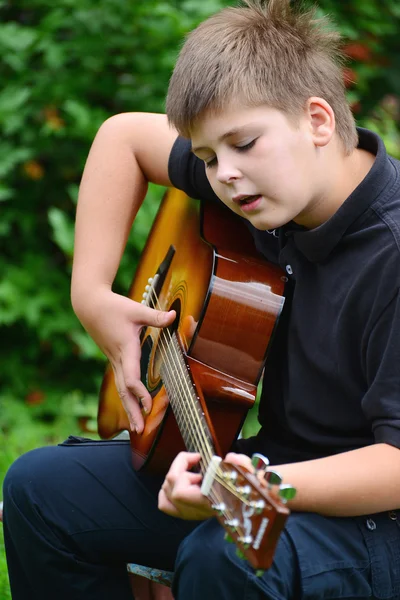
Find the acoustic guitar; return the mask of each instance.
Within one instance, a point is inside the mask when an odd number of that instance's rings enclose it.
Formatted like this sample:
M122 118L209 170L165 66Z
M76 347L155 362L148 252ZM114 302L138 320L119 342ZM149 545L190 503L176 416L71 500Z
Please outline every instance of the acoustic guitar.
M172 188L164 197L145 246L129 294L131 299L161 310L175 309L177 317L169 328L144 327L141 336L141 376L154 401L142 434L130 433L134 469L147 468L164 474L175 457L181 450L200 452L200 470L203 475L202 493L209 498L217 517L240 552L258 570L269 568L280 532L289 514L286 502L295 492L291 486L282 484L278 474L267 470L265 479L222 460L239 434L248 411L255 402L258 383L284 301L284 274L280 269L261 258L244 223L223 205L199 202ZM129 429L126 415L117 393L112 370L109 365L104 377L100 394L98 427L101 437L110 438L122 430ZM260 468L260 456L255 458L256 469Z

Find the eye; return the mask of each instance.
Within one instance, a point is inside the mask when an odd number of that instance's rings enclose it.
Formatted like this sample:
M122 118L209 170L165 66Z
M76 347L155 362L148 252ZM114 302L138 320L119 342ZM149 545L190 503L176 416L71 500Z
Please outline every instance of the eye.
M235 149L239 152L245 152L252 148L255 144L256 143L256 139L253 140L246 144L241 146L235 146Z
M207 161L204 161L206 169L208 169L213 167L217 165L217 157L215 157Z

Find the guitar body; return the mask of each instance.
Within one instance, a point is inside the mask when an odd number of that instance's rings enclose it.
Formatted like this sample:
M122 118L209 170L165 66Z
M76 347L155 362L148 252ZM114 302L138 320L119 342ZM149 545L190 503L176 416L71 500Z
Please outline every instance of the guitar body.
M178 315L170 330L176 332L183 350L192 381L206 405L216 450L223 457L239 433L248 410L255 401L257 385L262 372L270 341L283 305L284 275L280 269L262 259L255 248L250 234L241 220L223 206L199 203L175 189L165 195L140 260L129 294L130 299L141 302L144 294L154 299L149 305L164 310L175 309ZM137 469L146 464L154 471L165 472L178 452L186 449L160 375L160 366L163 359L159 328L148 327L142 333L142 378L153 398L153 409L146 419L144 433L131 435L133 465ZM108 367L101 387L98 421L99 434L107 439L130 427L116 390L112 369Z

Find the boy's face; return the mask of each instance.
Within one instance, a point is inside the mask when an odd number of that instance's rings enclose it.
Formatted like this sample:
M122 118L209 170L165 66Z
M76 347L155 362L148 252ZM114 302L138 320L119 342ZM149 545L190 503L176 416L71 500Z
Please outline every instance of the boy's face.
M199 120L192 132L191 140L193 153L205 162L207 177L216 195L234 212L247 219L257 228L262 230L273 229L293 220L307 227L315 226L315 213L324 194L319 149L314 145L310 121L306 113L294 125L284 113L276 109L263 106L252 108L234 107L217 114L209 113Z

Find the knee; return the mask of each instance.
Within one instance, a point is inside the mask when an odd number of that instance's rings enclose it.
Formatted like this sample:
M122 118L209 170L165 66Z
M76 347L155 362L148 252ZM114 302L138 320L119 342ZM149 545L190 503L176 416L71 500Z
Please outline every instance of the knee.
M244 598L252 590L258 594L262 593L265 598L280 598L291 599L299 597L298 587L299 577L296 551L291 543L286 531L282 531L275 553L273 565L260 577L256 576L255 571L247 561L238 557L235 545L224 541L224 530L216 521L212 520L200 526L184 540L179 549L175 567L174 591L178 599L190 597L194 599L202 599L208 596L224 599Z
M38 497L42 488L40 482L44 479L48 480L51 475L47 472L49 464L46 460L46 455L48 455L49 448L41 448L30 451L18 458L9 468L3 483L3 491L4 507L5 515L13 506L17 506L22 513L33 504L40 504L40 500Z

